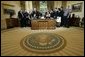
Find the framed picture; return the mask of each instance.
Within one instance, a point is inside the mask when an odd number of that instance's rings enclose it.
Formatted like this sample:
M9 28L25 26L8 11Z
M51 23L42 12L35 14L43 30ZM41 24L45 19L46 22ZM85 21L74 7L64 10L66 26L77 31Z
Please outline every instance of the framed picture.
M4 9L4 14L15 14L15 11L12 9Z
M8 14L13 13L11 14L15 13L15 10L13 9L14 7L14 5L6 4L2 4L3 10L4 15L5 14Z
M82 10L82 3L76 3L78 4L73 4L72 7L72 12L81 12Z
M0 4L2 5L3 13L11 16L10 17L11 19L14 14L15 14L14 5L6 4Z

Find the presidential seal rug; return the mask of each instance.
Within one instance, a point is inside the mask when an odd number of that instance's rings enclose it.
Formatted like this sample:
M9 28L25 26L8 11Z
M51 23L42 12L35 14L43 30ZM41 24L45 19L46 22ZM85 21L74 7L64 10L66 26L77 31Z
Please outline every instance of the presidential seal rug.
M28 35L21 40L21 45L24 49L30 51L35 52L38 53L36 52L41 53L50 53L56 51L58 51L65 47L66 42L64 38L61 36L54 33L44 33L40 32L42 33L33 33L29 35Z

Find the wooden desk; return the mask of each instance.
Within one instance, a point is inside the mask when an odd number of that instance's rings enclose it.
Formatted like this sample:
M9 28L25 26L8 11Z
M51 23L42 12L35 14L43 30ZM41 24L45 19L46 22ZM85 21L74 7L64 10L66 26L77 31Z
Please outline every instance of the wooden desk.
M56 27L56 21L53 19L34 19L36 20L31 20L31 25L32 25L31 29L35 30L36 29L55 29Z

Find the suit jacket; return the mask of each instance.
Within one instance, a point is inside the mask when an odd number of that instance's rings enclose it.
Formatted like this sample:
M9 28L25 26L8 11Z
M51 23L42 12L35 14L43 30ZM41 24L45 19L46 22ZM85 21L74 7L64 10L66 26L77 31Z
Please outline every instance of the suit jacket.
M28 12L24 12L23 14L25 19L28 18L28 14L29 16Z
M56 19L58 15L58 11L57 10L54 14L54 18Z
M60 11L60 16L63 17L64 11L62 11L64 10Z
M23 12L22 14L19 10L18 14L18 18L21 19L25 18L24 17Z

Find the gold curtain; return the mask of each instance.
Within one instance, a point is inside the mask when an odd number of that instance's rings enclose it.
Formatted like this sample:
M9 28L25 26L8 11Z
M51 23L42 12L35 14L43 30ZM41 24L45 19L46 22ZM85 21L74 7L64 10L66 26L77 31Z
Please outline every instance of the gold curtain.
M33 8L36 8L38 11L40 7L39 1L32 1Z
M67 1L62 1L62 7L65 8L66 8L67 4Z
M54 1L47 1L47 6L48 10L50 10L54 8Z
M24 10L25 10L25 1L20 1L21 9Z

